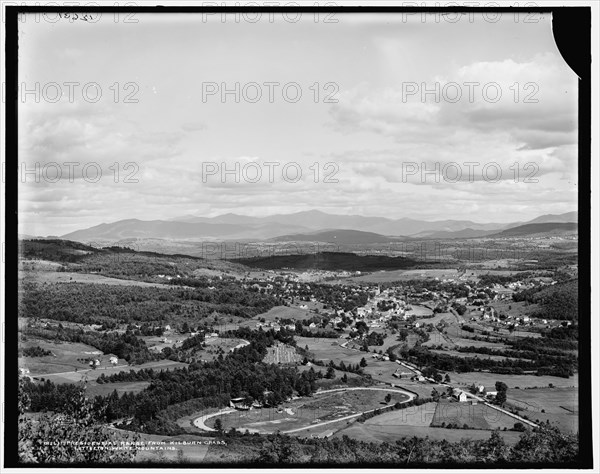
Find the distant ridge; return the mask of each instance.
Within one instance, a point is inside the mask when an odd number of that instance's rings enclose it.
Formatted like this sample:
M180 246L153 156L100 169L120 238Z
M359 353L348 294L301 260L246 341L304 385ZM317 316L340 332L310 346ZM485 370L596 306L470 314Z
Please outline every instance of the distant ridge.
M318 240L329 242L334 241L350 243L388 242L395 239L410 238L475 238L498 234L505 230L527 224L558 223L575 223L577 218L577 213L573 212L557 215L542 215L528 222L517 222L509 224L495 223L478 223L467 220L455 220L425 221L407 218L393 219L382 217L368 217L357 215L338 215L312 210L289 214L280 214L263 217L242 216L230 213L214 217L204 217L185 215L168 220L150 220L128 219L110 223L105 223L66 234L61 238L83 242L89 242L99 239L114 241L133 238L204 241L209 240L285 240L311 241ZM329 235L325 232L339 232L343 231L340 236ZM315 236L315 232L323 234Z
M543 223L527 224L508 229L493 235L493 237L510 237L531 235L544 234L557 234L572 231L576 232L578 229L578 223L566 223L560 222L558 223Z
M349 245L356 244L379 243L387 243L400 240L398 237L390 237L375 233L345 229L335 229L325 231L302 234L286 235L273 238L271 241L286 242L294 242L292 241L303 242L309 241L316 242L325 242Z

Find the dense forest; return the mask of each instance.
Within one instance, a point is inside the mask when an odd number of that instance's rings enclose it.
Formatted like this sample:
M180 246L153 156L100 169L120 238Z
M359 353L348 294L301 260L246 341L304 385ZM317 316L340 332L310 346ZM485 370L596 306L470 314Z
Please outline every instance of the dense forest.
M333 252L320 252L312 254L282 255L274 255L266 257L256 257L230 260L234 262L256 268L267 269L279 269L292 268L298 270L305 270L316 269L333 271L339 270L368 272L372 271L406 269L418 267L422 268L435 265L436 261L424 263L408 258L402 257L390 257L382 255L358 255L353 253Z
M496 467L527 463L566 464L578 461L579 449L577 436L564 434L552 427L544 426L539 429L524 432L515 445L507 445L498 432L492 432L487 440L473 440L465 439L455 442L425 438L404 438L393 443L375 443L356 440L346 436L321 439L300 439L288 436L274 435L268 436L258 449L257 461L268 464L292 464L301 462L339 467L341 465L373 465L383 467L413 466L428 467L438 465L458 467L463 464L478 464L482 467ZM244 437L242 442L249 443L249 437Z
M191 289L87 284L83 283L64 283L48 284L24 283L23 295L19 303L19 317L44 318L86 324L97 324L118 322L123 325L132 322L157 322L165 319L171 323L184 320L199 321L215 312L246 318L250 318L267 311L282 302L268 295L243 289L239 284L231 283L215 289L201 288Z
M545 354L531 354L536 357L532 360L522 359L509 359L495 360L484 357L461 357L443 353L435 353L423 346L418 345L409 349L405 347L400 347L400 356L404 359L408 360L420 367L433 367L438 370L448 372L448 371L459 372L486 371L501 374L522 374L527 372L542 375L551 375L568 378L574 373L575 361L571 355L552 356ZM497 355L507 355L502 352Z
M540 306L539 310L532 314L533 317L548 319L573 320L578 320L578 280L574 279L566 282L560 283L550 286L539 286L516 293L512 296L514 301L526 301L530 303L536 303Z

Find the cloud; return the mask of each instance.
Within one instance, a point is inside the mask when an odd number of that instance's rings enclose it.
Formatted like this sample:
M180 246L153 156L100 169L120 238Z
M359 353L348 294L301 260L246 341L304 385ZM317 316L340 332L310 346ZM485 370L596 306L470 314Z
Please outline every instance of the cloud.
M192 132L203 131L207 129L207 127L205 124L198 122L187 122L181 125L181 129L187 132Z

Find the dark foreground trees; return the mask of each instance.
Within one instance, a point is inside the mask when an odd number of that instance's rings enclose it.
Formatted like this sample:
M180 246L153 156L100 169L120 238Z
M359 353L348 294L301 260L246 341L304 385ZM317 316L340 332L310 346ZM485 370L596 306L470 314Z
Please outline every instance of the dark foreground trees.
M29 417L25 414L30 402L26 392L23 387L24 379L19 379L19 398L18 455L20 463L43 464L59 464L124 463L133 461L136 454L135 443L139 440L139 435L118 435L102 425L103 415L85 398L85 387L81 385L71 400L70 410L66 413L44 414L35 418Z
M267 464L306 463L331 464L356 464L365 463L393 467L412 465L448 465L475 464L502 466L519 463L568 465L577 461L579 452L577 435L563 434L556 428L545 425L534 431L526 430L515 445L507 445L498 431L493 431L487 440L475 440L465 439L455 442L425 438L405 438L394 443L373 443L361 441L344 436L340 438L312 439L301 439L285 436L267 436L258 455L260 461Z

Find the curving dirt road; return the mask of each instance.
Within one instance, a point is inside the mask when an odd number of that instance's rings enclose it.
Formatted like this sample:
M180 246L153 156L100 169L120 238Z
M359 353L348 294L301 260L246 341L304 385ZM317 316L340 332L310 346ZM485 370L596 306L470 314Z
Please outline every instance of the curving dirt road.
M392 387L388 388L378 387L351 387L347 388L331 389L317 392L314 395L343 391L363 390L392 392L396 393L400 393L408 397L408 399L401 403L405 403L415 398L414 394ZM373 412L376 410L388 407L394 405L388 405L376 408L340 418L306 426L282 432L285 434L292 433L341 421L358 417L364 414ZM198 428L205 431L216 431L212 428L208 427L205 423L208 419L218 416L234 412L237 410L229 408L230 409L224 409L217 412L201 416L193 420L193 424Z

